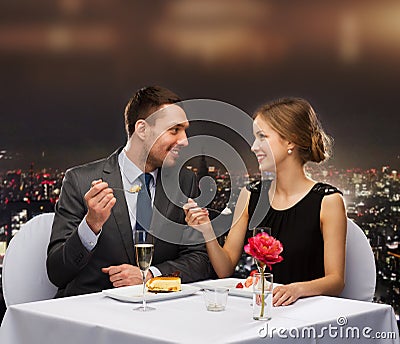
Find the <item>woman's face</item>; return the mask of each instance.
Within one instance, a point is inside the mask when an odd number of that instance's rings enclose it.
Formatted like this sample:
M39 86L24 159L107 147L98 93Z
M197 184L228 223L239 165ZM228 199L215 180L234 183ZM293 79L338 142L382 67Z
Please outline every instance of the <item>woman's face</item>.
M268 122L264 120L258 115L253 122L253 132L255 139L251 149L256 156L258 161L260 172L275 172L280 163L288 156L288 142L279 135L276 131L272 129Z

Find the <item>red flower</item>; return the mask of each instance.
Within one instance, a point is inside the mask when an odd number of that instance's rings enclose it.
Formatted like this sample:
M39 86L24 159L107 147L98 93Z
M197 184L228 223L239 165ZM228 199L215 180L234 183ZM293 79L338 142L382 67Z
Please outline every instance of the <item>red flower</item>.
M273 264L281 262L283 259L279 254L283 251L283 247L279 240L276 239L266 233L259 233L254 237L248 238L248 244L244 248L246 253L252 256L262 264L266 265L271 269Z

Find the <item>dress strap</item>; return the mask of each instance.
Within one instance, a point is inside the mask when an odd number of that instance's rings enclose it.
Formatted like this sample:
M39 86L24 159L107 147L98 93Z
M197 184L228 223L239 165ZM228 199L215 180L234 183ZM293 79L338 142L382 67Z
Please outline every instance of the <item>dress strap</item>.
M261 180L255 180L246 185L246 189L251 192L255 192L259 193L261 189Z
M312 187L312 191L324 196L336 193L340 193L342 195L344 194L338 189L336 187L326 183L319 182Z
M254 180L256 181L250 182L247 186L246 184L246 189L252 193L260 193L262 189L263 190L269 190L272 182L272 180Z

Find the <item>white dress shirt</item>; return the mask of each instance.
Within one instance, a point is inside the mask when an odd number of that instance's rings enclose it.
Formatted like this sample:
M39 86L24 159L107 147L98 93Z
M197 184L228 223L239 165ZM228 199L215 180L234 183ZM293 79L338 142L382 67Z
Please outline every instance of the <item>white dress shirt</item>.
M129 190L134 186L147 187L140 181L139 177L143 172L128 158L124 149L123 149L118 157L118 161L120 169L123 187L124 190ZM88 251L93 250L97 243L98 238L101 234L101 230L97 235L91 230L86 221L86 215L78 227L78 234L82 243ZM129 213L130 220L133 236L136 224L136 215L137 193L125 192L125 196ZM157 169L149 173L154 177L149 183L149 188L152 201L154 205L154 200L158 170ZM161 272L155 267L150 267L150 270L154 276L160 276Z

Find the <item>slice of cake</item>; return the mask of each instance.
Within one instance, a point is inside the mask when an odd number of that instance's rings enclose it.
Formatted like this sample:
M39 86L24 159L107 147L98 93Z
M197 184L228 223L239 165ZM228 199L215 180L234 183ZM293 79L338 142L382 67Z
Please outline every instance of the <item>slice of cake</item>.
M147 287L149 292L173 292L180 291L181 289L181 278L179 277L165 277L162 276L158 277L154 277L147 281L146 286Z

